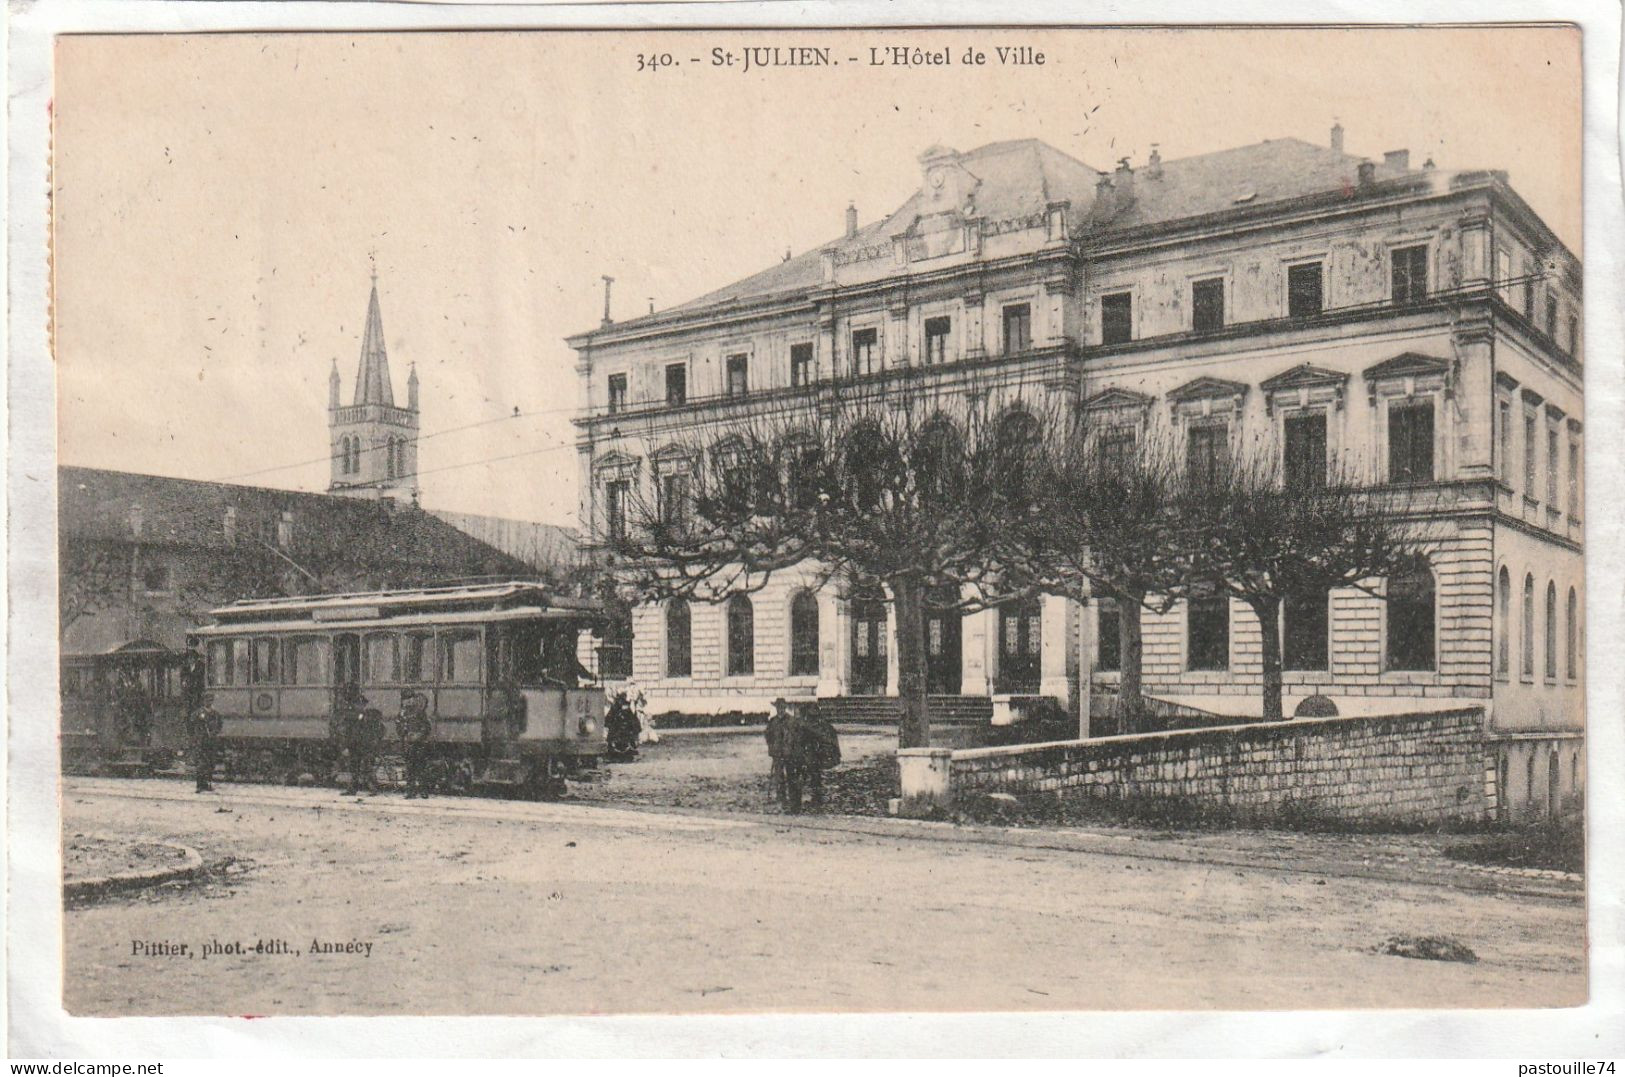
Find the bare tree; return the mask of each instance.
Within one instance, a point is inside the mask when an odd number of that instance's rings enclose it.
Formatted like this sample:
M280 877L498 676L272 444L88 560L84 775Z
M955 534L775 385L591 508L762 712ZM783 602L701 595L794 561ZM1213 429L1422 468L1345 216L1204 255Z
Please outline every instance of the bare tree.
M128 547L115 543L63 537L59 567L59 633L64 637L69 628L82 618L111 609L128 600L131 590L132 561Z
M1048 586L1078 597L1087 592L1117 602L1120 673L1118 704L1123 731L1140 731L1145 725L1143 682L1142 612L1166 613L1185 594L1189 559L1181 557L1176 508L1182 479L1171 433L1161 428L1109 425L1082 413L1055 426L1036 469L1041 476L1037 510L1022 540L1032 575L1048 580Z
M1173 533L1188 592L1238 597L1250 607L1260 624L1262 652L1262 709L1265 720L1282 719L1283 665L1281 622L1282 606L1292 598L1324 603L1332 588L1357 587L1380 597L1373 581L1399 574L1413 563L1426 537L1410 510L1413 487L1375 487L1361 479L1362 469L1350 459L1331 458L1323 467L1294 468L1289 482L1278 443L1260 440L1245 448L1231 463L1204 475L1187 475L1176 497L1178 525Z
M929 746L925 628L929 596L951 590L963 612L1004 598L998 583L1015 531L1006 525L1028 495L1031 479L1025 467L1043 427L1033 414L986 400L967 408L963 398L908 391L825 400L816 410L737 420L712 434L717 440L662 451L669 469L655 475L653 485L624 492L623 518L610 523L611 544L644 597L711 597L759 589L777 572L801 565L816 566L821 584L837 579L852 589L879 584L895 612L902 747Z

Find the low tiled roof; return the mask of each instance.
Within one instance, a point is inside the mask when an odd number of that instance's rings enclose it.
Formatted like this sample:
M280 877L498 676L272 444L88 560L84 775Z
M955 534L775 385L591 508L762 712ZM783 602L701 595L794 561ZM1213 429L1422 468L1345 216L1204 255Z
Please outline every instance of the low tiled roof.
M526 575L526 565L419 508L332 495L69 466L59 467L59 538L219 550L233 548L224 528L227 508L236 508L235 526L241 547L256 537L274 542L276 525L285 511L292 515L292 541L287 553L306 567L321 573L330 559L403 566L449 578L485 575ZM140 536L132 526L139 506Z
M1353 188L1362 158L1293 138L1282 138L1222 151L1160 162L1160 169L1144 166L1132 170L1132 199L1110 198L1096 207L1097 184L1104 173L1035 138L992 143L959 155L956 162L977 178L970 213L991 222L1043 213L1050 203L1069 201L1076 227L1108 232L1199 217L1232 209ZM885 243L912 225L924 196L918 190L894 212L859 229L854 237L840 237L724 287L648 317L652 320L731 303L806 293L822 282L821 251L845 250ZM1379 182L1415 172L1374 161L1374 178ZM1111 174L1115 188L1123 185L1123 173ZM639 318L617 323L617 329L646 319Z

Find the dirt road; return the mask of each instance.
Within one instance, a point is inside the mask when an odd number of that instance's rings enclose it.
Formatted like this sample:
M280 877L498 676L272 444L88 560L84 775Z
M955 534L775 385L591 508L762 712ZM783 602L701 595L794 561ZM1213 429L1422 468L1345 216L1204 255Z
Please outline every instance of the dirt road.
M68 779L63 806L66 830L182 842L212 860L239 858L212 881L69 909L66 916L65 1007L74 1014L461 1014L1200 1007L1524 1006L1573 1004L1584 998L1583 911L1578 901L1472 893L1440 887L957 841L791 827L772 817L705 817L590 805L378 798L359 804L324 790L226 786L221 796L194 796L182 782ZM1479 954L1476 965L1381 956L1372 949L1395 932L1454 935Z

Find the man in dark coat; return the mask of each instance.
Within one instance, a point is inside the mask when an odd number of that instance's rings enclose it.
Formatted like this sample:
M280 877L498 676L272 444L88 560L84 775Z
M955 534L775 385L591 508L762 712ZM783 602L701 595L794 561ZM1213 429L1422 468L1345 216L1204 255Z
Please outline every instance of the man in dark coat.
M398 727L400 737L403 743L407 782L406 799L428 798L428 767L433 728L428 712L428 700L421 692L409 691L403 695Z
M786 776L788 798L787 809L791 814L800 813L804 787L810 792L813 806L820 807L824 804L823 772L840 764L840 753L838 736L832 724L820 715L815 704L803 704L795 709L788 737Z
M204 693L197 707L187 712L187 732L196 775L196 792L213 791L212 780L215 767L218 741L222 728L222 719L212 708L212 694Z
M352 684L339 687L336 709L337 730L346 755L350 782L342 795L357 795L363 782L371 793L376 793L375 756L377 743L381 738L381 718L356 686ZM373 736L372 721L369 711L377 718L377 737Z
M774 710L767 723L764 733L770 758L770 779L773 798L782 806L788 804L787 783L787 763L789 756L791 738L795 722L793 713L783 697L773 701Z

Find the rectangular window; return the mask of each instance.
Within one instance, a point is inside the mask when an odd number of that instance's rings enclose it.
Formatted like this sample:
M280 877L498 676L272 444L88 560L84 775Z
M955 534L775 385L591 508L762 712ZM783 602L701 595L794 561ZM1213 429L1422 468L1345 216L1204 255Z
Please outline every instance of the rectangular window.
M1324 310L1323 293L1323 270L1320 262L1292 265L1288 270L1288 315L1294 318L1309 317L1320 313Z
M381 634L369 634L364 641L364 682L370 684L392 684L398 682L397 640L393 635Z
M623 540L627 535L627 504L630 492L630 484L628 480L612 480L605 485L605 515L606 537L612 540Z
M1504 249L1498 249L1496 253L1496 283L1501 286L1500 291L1502 300L1510 306L1513 302L1511 289L1508 283L1512 276L1512 262L1510 252Z
M1103 672L1116 672L1121 670L1121 654L1120 631L1121 616L1119 607L1115 600L1103 597L1098 603L1097 635L1098 669Z
M678 472L662 475L660 488L661 502L660 507L661 521L668 526L680 529L686 525L688 516L689 476L685 473Z
M1559 312L1559 306L1558 299L1552 295L1547 295L1545 309L1545 332L1555 345L1557 341L1557 336Z
M877 368L877 358L878 334L876 329L855 330L851 336L852 358L852 372L856 377L874 373Z
M1133 460L1137 442L1135 429L1131 427L1112 429L1101 436L1099 454L1102 466L1109 470L1121 473L1127 472Z
M415 632L405 634L402 638L401 656L402 680L407 683L430 683L434 680L435 664L433 660L434 648L434 636L428 632Z
M1323 411L1286 417L1284 424L1284 448L1285 480L1289 489L1319 489L1326 485L1327 467L1326 415Z
M1108 345L1132 341L1132 294L1128 292L1121 292L1101 296L1101 335L1102 343Z
M812 377L813 346L810 342L792 345L790 357L791 386L796 387L811 385Z
M665 368L665 398L668 406L675 406L685 404L687 399L687 364L671 364Z
M1431 482L1434 475L1434 415L1431 399L1415 402L1397 403L1390 406L1388 413L1388 432L1389 482Z
M1228 425L1224 423L1207 423L1193 426L1187 431L1187 475L1193 483L1211 483L1216 481L1228 471L1229 461L1229 448Z
M1526 413L1524 427L1524 494L1533 499L1536 495L1536 482L1538 449L1537 432L1537 422L1534 414Z
M216 640L209 642L207 650L207 683L211 686L225 686L231 683L230 645L228 641Z
M253 644L253 683L258 684L279 684L279 650L277 641L273 639L256 639Z
M1535 297L1535 279L1539 273L1537 267L1532 263L1525 263L1525 279L1523 285L1523 316L1532 323L1534 319Z
M1557 430L1549 428L1547 432L1547 470L1546 499L1549 507L1555 509L1558 504L1559 471L1560 465L1559 435Z
M238 685L247 685L251 683L251 660L250 641L246 639L237 639L232 641L232 683Z
M726 394L730 397L741 397L747 394L748 388L748 356L743 354L736 354L728 357L726 361Z
M1498 406L1499 436L1498 440L1499 446L1498 477L1510 487L1512 476L1512 406L1510 401L1502 400Z
M1428 290L1427 272L1428 248L1424 245L1394 249L1391 254L1392 264L1392 299L1395 304L1409 304L1421 302L1426 298Z
M1192 328L1197 332L1210 332L1222 328L1225 323L1224 314L1224 282L1221 278L1194 282L1192 286Z
M1577 356L1579 344L1579 317L1571 314L1568 319L1567 353L1571 356Z
M441 650L440 681L450 684L477 684L481 680L482 652L480 633L476 630L456 630L444 633L439 637Z
M940 365L948 361L948 346L951 327L951 320L945 316L925 319L924 326L925 361L927 365Z
M627 402L627 375L623 373L609 375L607 393L607 409L609 414L617 414L625 409Z
M287 683L300 686L321 685L328 682L329 650L328 640L321 638L300 638L283 641L283 675Z
M1571 518L1577 518L1580 514L1580 483L1581 471L1580 448L1578 442L1571 440L1568 449L1569 464L1568 479L1568 511Z
M1187 648L1188 668L1194 671L1220 671L1228 669L1229 623L1229 601L1227 597L1192 598L1188 603L1187 620L1188 644Z
M1005 306L1002 310L1004 353L1008 355L1027 351L1031 346L1031 323L1030 306L1024 303Z
M1306 592L1288 595L1283 601L1281 637L1284 669L1292 671L1327 670L1328 663L1329 594L1325 592Z

